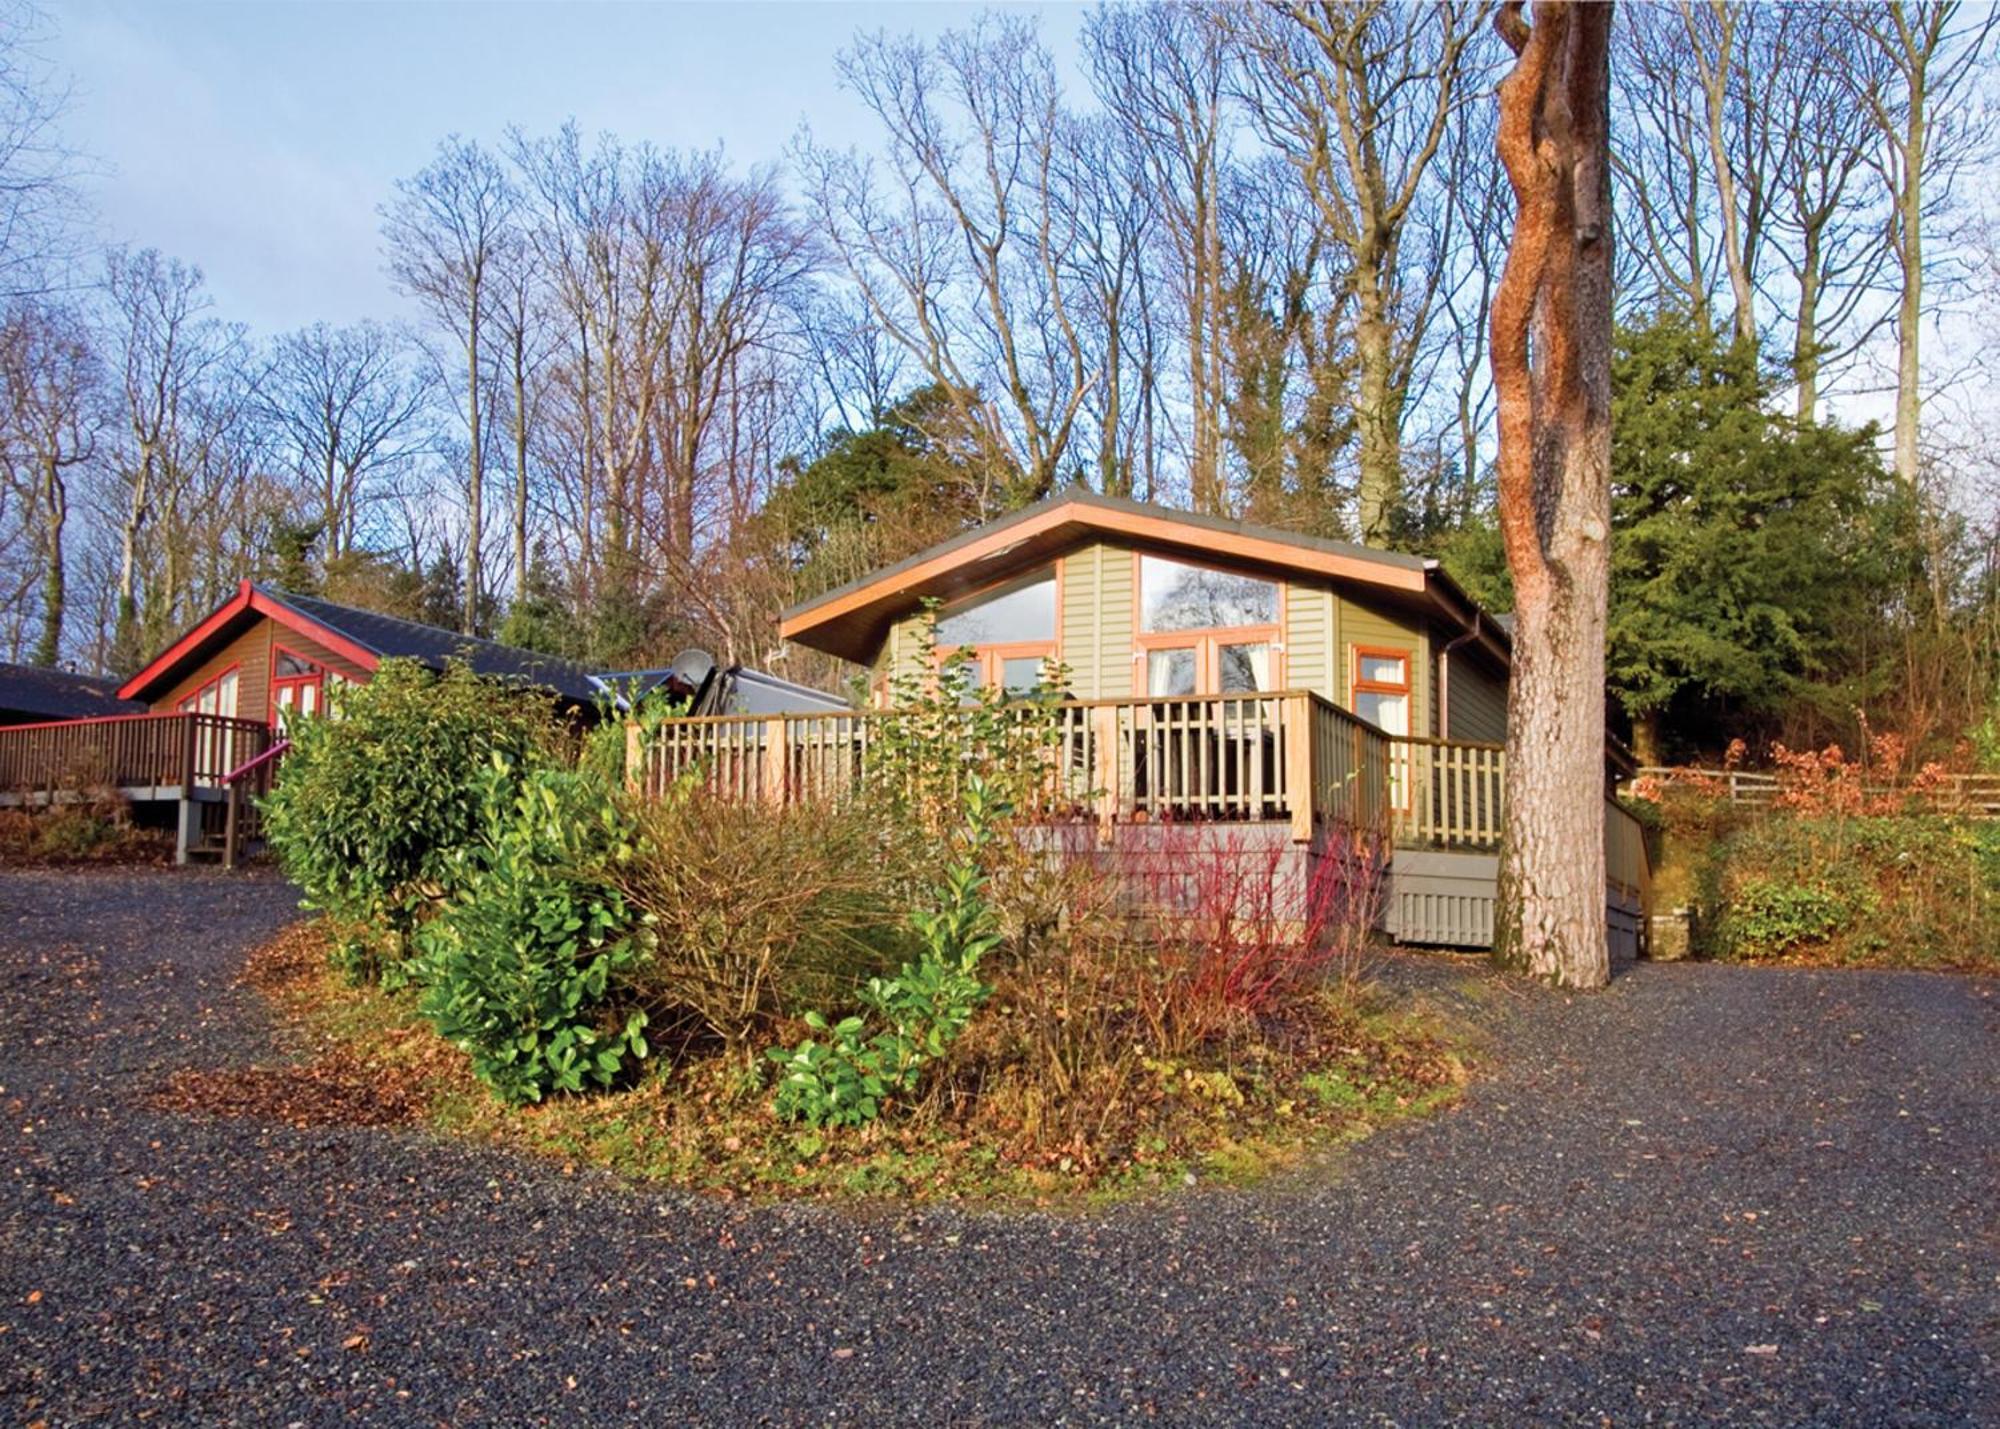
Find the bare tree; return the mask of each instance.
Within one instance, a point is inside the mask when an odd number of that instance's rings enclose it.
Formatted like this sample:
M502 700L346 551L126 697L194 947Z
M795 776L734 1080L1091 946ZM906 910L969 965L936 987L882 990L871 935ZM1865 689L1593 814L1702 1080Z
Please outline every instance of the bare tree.
M15 304L0 327L0 392L5 392L4 430L0 430L0 458L8 483L38 520L41 628L31 659L40 666L55 666L63 654L67 597L66 530L71 510L69 471L95 457L103 414L100 367L86 328L75 313L33 301Z
M200 270L154 251L113 249L106 258L107 346L115 361L127 445L120 456L120 550L114 659L119 669L134 667L151 641L140 610L142 540L175 479L170 467L185 403L228 346L207 314L210 306Z
M1409 223L1429 182L1449 126L1472 90L1471 49L1491 10L1487 3L1394 5L1386 0L1324 0L1311 4L1288 1L1265 9L1227 11L1249 59L1248 96L1262 132L1293 163L1322 213L1327 234L1347 253L1343 271L1353 303L1352 337L1358 370L1353 402L1358 435L1360 532L1363 540L1381 545L1393 541L1401 504L1403 422L1414 368L1435 310L1432 274L1410 272L1403 253Z
M1987 6L1965 13L1958 0L1889 0L1884 6L1854 11L1854 24L1883 61L1882 68L1864 70L1856 98L1873 119L1879 140L1876 163L1892 204L1891 243L1899 287L1895 326L1898 341L1894 465L1898 477L1913 491L1921 479L1919 433L1924 398L1920 331L1926 311L1926 238L1955 199L1954 185L1989 151L1990 117L1975 88L1983 74L1987 45L2000 13Z
M1060 105L1053 61L1024 20L983 17L967 31L946 33L935 45L878 34L863 37L838 59L841 76L882 124L887 141L882 174L858 155L829 152L803 137L797 149L812 209L853 285L881 326L902 344L949 400L954 420L985 452L988 506L1048 493L1065 465L1098 369L1079 329L1066 258L1076 243L1056 194Z
M1517 60L1500 87L1498 149L1517 203L1513 235L1493 309L1492 361L1500 424L1497 475L1500 522L1516 594L1512 676L1509 693L1505 826L1500 862L1496 959L1559 985L1594 988L1608 981L1604 848L1605 641L1610 553L1610 366L1612 323L1612 218L1610 209L1609 76L1611 6L1537 2L1531 29L1521 0L1507 0L1496 26Z
M7 0L0 4L0 296L12 298L47 292L61 277L59 269L72 252L73 224L80 204L73 183L77 167L76 155L63 143L57 128L69 98L41 50L49 29L41 11L27 0Z
M316 324L276 340L258 386L258 409L284 464L320 527L325 558L336 559L357 549L363 515L397 470L414 457L430 437L422 422L429 397L424 385L411 370L405 346L390 329L367 321L345 329Z
M1668 306L1685 310L1703 329L1713 327L1720 244L1716 238L1715 187L1709 179L1708 119L1685 54L1686 31L1677 14L1662 5L1623 6L1614 27L1618 79L1613 91L1620 122L1614 157L1623 195L1617 212L1626 267L1619 288L1642 307Z
M532 244L522 227L509 225L497 256L492 311L511 456L510 545L512 578L517 599L528 574L530 543L533 434L546 387L545 368L557 344L556 321Z
M1227 382L1225 349L1229 342L1222 212L1229 154L1227 99L1229 62L1223 31L1191 3L1103 6L1087 20L1083 38L1097 97L1121 128L1157 217L1157 229L1166 260L1158 277L1173 290L1183 342L1189 439L1187 466L1191 504L1198 511L1223 514L1228 508L1222 437Z
M485 582L482 567L485 501L485 413L490 376L482 349L501 303L492 290L498 284L502 254L511 237L515 195L505 166L481 146L453 135L442 142L433 161L412 178L397 183L398 198L383 210L383 231L391 273L398 287L417 301L431 321L454 345L463 385L449 383L458 395L467 432L466 453L463 631L473 633Z
M1768 89L1769 169L1774 181L1771 252L1786 270L1786 300L1773 304L1781 314L1789 307L1796 415L1802 420L1815 420L1823 388L1880 329L1888 314L1873 301L1891 249L1885 241L1885 207L1865 181L1873 142L1873 121L1867 106L1853 102L1854 87L1875 88L1868 72L1881 69L1881 54L1861 37L1841 10L1804 4L1780 8L1761 22L1745 68L1744 84Z

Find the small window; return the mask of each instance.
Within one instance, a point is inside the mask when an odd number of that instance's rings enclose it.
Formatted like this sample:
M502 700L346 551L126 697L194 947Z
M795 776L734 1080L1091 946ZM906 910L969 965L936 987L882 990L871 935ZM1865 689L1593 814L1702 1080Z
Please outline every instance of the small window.
M937 643L942 647L1002 645L1052 642L1055 637L1055 579L1051 572L996 592L984 593L941 615L937 627Z
M1402 736L1410 734L1410 654L1406 651L1357 648L1354 653L1353 713L1391 735Z
M1141 631L1152 633L1275 625L1278 621L1279 587L1275 582L1145 554L1139 563L1142 596Z
M290 652L281 650L277 657L274 674L278 678L310 676L320 673L321 667Z

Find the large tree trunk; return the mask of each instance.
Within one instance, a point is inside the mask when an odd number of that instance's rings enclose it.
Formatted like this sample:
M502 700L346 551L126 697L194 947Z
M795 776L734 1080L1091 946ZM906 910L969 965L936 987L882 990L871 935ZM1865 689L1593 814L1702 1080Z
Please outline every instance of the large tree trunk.
M1816 421L1821 353L1821 343L1818 331L1818 313L1820 293L1820 228L1808 227L1802 236L1792 358L1795 389L1795 415L1801 423Z
M1516 223L1492 316L1492 361L1498 404L1498 489L1500 521L1516 592L1513 672L1509 697L1506 825L1501 849L1495 956L1501 963L1562 986L1599 987L1609 980L1604 863L1604 677L1609 561L1611 282L1608 104L1611 6L1537 2L1532 30L1513 0L1496 20L1518 61L1500 87L1499 151L1516 199Z
M1387 297L1379 275L1366 266L1355 277L1357 311L1354 339L1358 369L1358 393L1354 412L1359 448L1358 517L1362 543L1383 548L1393 544L1401 505L1401 425L1403 417L1401 391L1394 374L1395 354L1394 318L1387 310Z

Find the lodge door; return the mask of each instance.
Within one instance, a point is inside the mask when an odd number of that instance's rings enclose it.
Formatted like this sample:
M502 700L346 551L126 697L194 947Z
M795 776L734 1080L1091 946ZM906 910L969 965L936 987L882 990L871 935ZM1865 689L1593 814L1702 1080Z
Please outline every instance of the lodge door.
M326 672L323 667L292 652L280 649L275 657L271 687L271 722L274 728L282 728L285 711L294 710L307 715L320 713L324 702Z

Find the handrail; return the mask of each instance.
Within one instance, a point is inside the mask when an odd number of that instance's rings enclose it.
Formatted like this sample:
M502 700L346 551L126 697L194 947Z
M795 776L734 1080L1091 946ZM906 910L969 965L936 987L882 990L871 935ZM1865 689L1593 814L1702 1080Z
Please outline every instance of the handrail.
M261 726L261 722L236 716L204 715L197 711L150 711L139 713L22 723L0 727L0 733L19 733L50 729L137 722L135 721L185 719L198 716L218 720L226 719L239 726Z
M223 776L221 783L226 786L233 785L244 777L267 763L274 761L290 749L292 742L288 739L281 739L264 751Z

